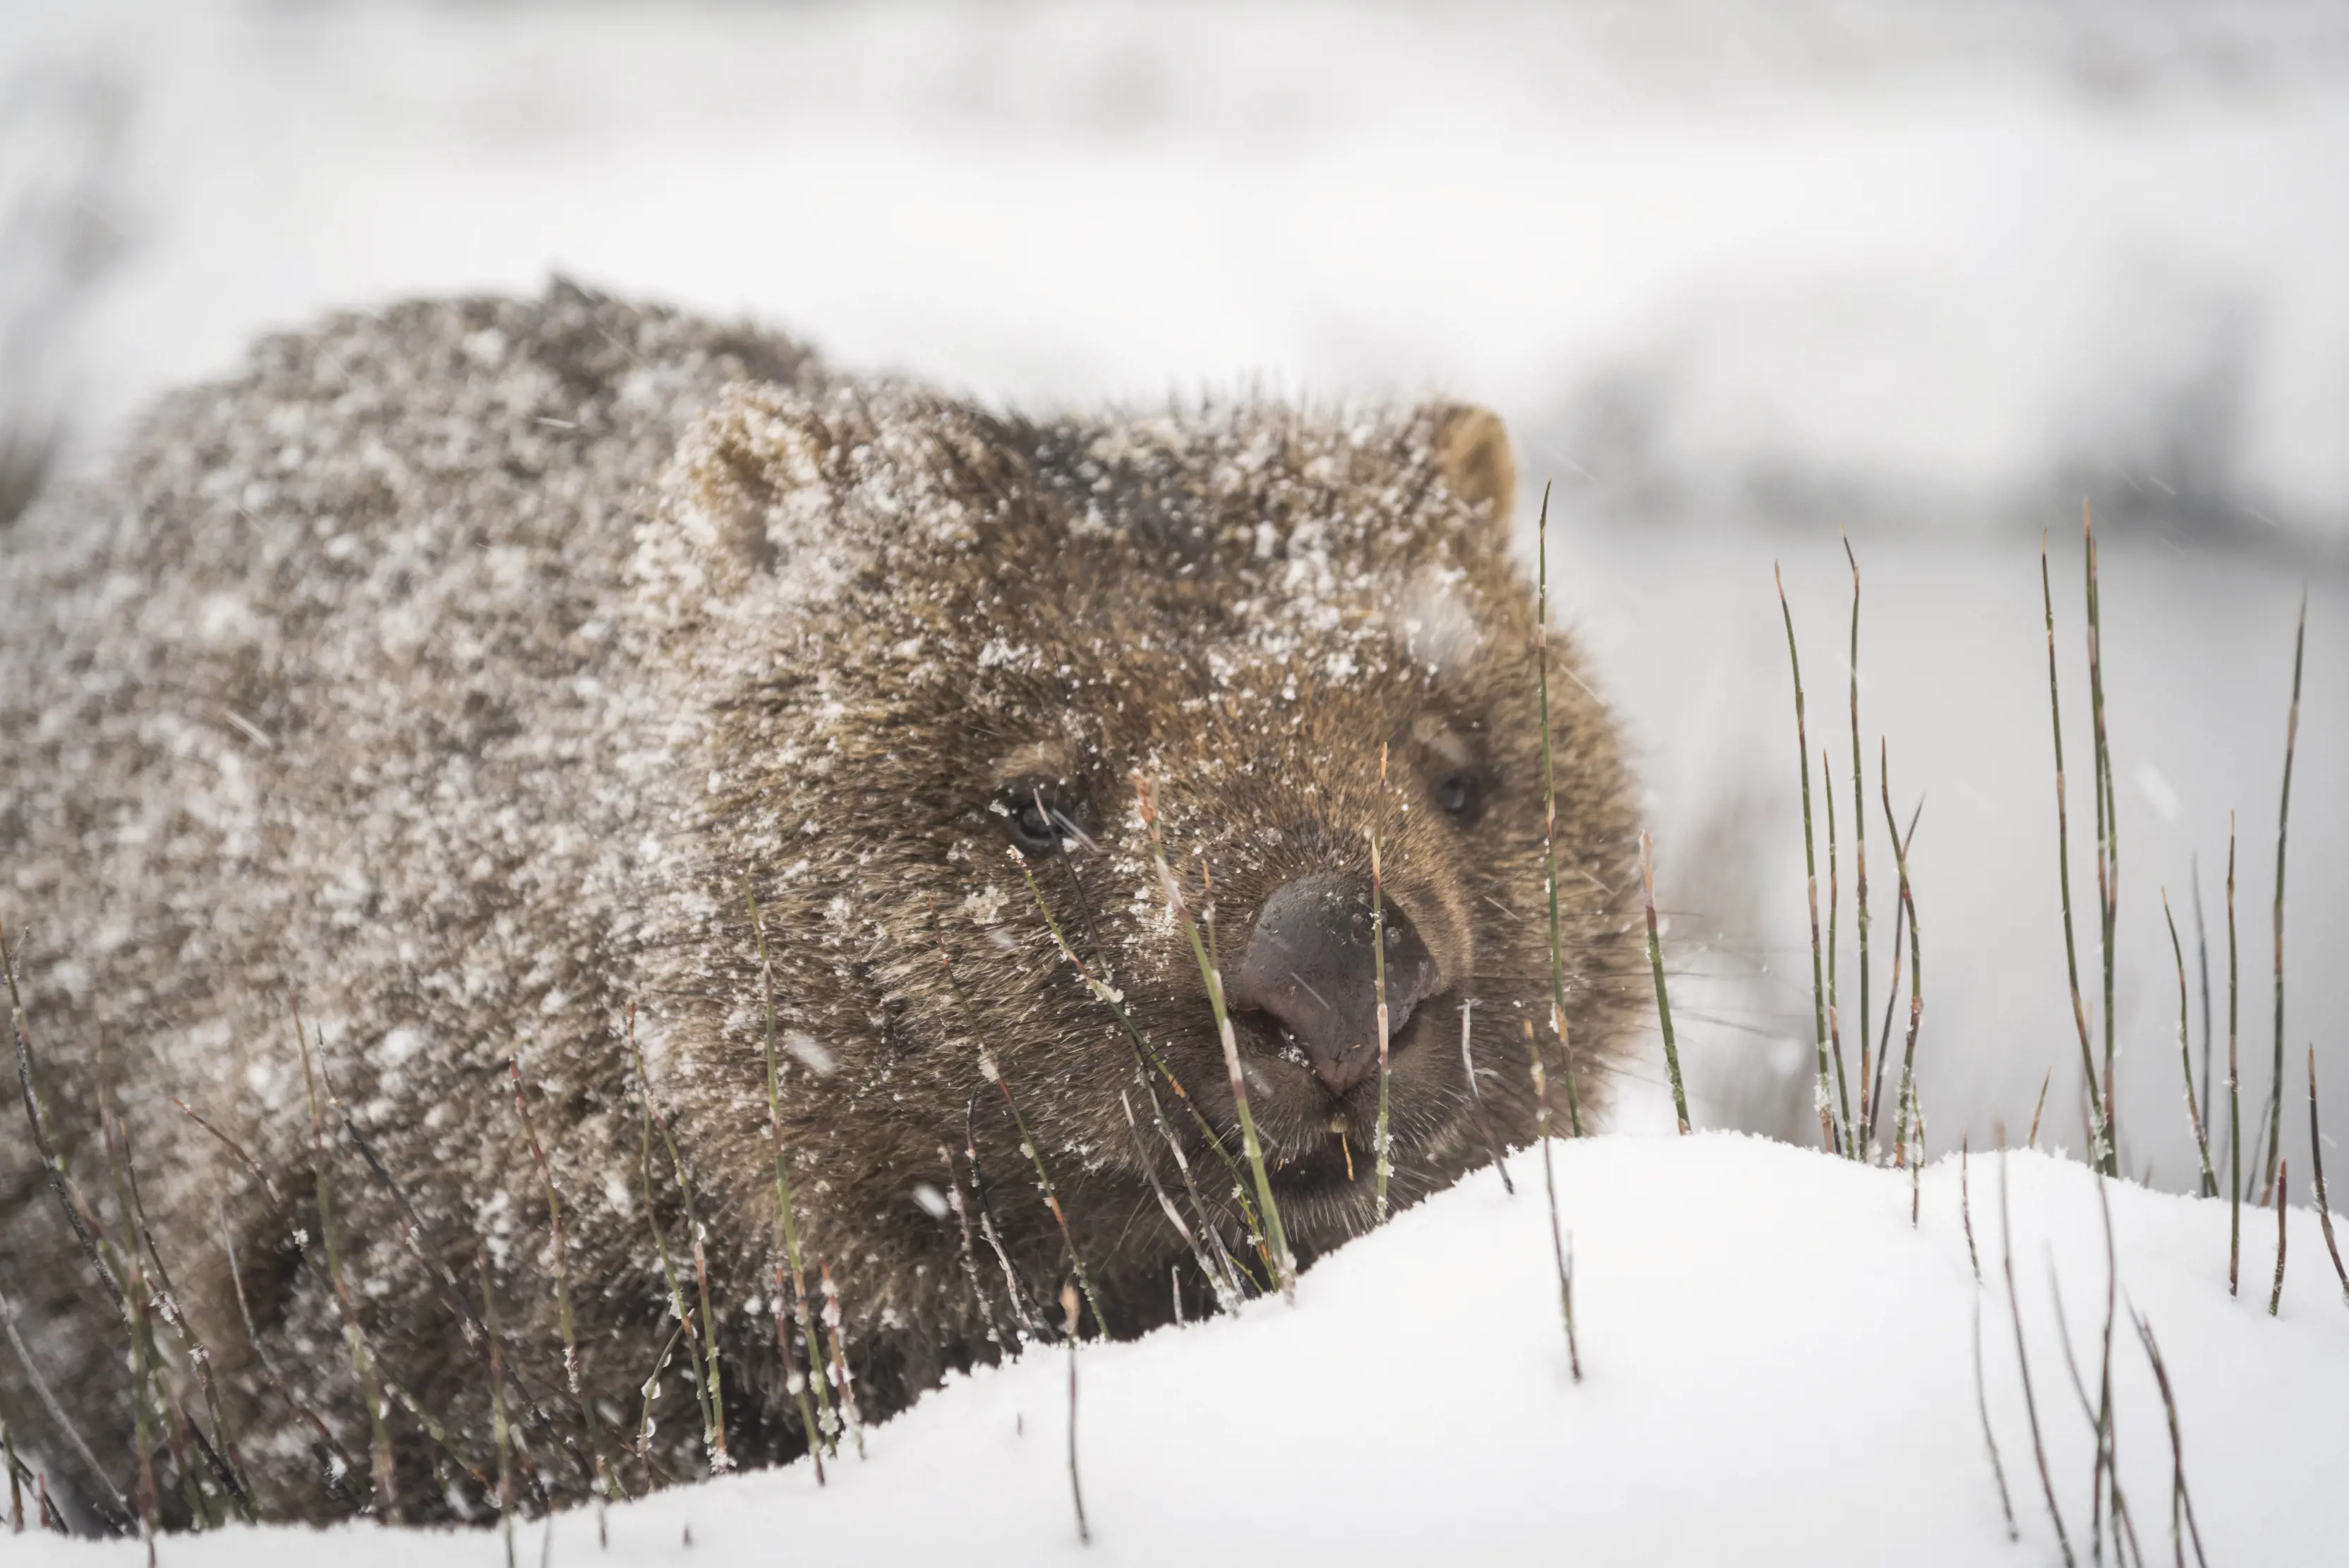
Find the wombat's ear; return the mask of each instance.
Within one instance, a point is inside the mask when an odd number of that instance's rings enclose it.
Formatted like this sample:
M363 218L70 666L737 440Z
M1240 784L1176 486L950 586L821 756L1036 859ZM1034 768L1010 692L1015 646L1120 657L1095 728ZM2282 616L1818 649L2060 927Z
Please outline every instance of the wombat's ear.
M1437 468L1454 494L1471 504L1489 504L1495 520L1506 524L1512 516L1517 475L1513 452L1503 421L1480 406L1439 402L1429 410L1433 423L1432 450Z
M780 386L737 386L696 421L681 440L668 480L667 535L657 542L667 576L687 579L704 594L729 599L799 552L834 509L843 453L870 442L874 432L865 411L853 402L816 399Z

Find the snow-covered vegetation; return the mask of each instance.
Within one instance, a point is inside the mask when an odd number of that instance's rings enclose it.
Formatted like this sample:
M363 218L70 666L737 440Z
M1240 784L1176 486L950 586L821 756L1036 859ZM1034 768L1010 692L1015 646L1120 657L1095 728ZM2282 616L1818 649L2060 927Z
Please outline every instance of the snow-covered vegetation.
M1945 1159L1910 1179L1748 1137L1605 1137L1554 1146L1562 1213L1571 1231L1581 1382L1569 1376L1537 1149L1514 1156L1515 1197L1485 1170L1306 1272L1293 1306L1268 1297L1225 1318L1078 1352L1075 1451L1093 1544L1081 1545L1070 1490L1069 1353L1049 1346L951 1385L833 1462L820 1489L807 1463L671 1491L609 1510L604 1550L590 1510L521 1527L516 1558L561 1564L744 1562L1198 1563L1233 1553L1288 1563L1907 1563L1922 1567L2062 1562L2017 1356L2018 1319L2055 1508L2080 1563L2092 1552L2095 1404L2109 1351L2120 1489L2141 1562L2174 1562L2171 1502L2178 1452L2208 1563L2280 1568L2339 1563L2344 1542L2333 1490L2349 1459L2349 1314L2313 1212L2295 1210L2280 1312L2267 1313L2276 1230L2271 1214L2250 1223L2241 1294L2228 1294L2226 1206L2109 1184L2116 1303L2108 1314L2106 1237L2095 1179L2077 1162L2036 1152ZM174 1568L502 1563L495 1532L423 1536L354 1523L329 1532L237 1529L162 1543ZM11 1539L7 1560L40 1568L134 1563L142 1547ZM2136 1321L2149 1324L2173 1386L2178 1448ZM1992 1443L2021 1540L2009 1544ZM1984 1399L1973 1382L1977 1320Z

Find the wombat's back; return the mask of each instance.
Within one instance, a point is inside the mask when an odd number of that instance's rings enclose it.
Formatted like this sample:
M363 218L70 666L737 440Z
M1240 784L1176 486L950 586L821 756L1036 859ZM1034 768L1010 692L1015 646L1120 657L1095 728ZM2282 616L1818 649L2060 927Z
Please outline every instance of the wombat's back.
M810 381L817 368L791 342L607 300L559 283L539 299L413 303L263 342L237 377L166 400L99 481L55 492L0 539L0 877L57 1138L85 1185L106 1173L92 1097L101 1039L157 1227L187 1249L217 1236L213 1205L245 1183L170 1099L185 1096L274 1166L308 1129L285 1001L295 986L332 1044L343 1019L397 1020L359 1085L413 1169L461 1168L480 1155L480 1116L507 1054L608 1017L601 945L628 929L666 815L664 708L624 593L635 528L688 421L731 380ZM97 1384L120 1380L119 1346L85 1342L114 1314L70 1239L13 1106L0 1145L0 1278L53 1382L82 1390L93 1427L111 1429ZM0 1354L9 1414L36 1408Z

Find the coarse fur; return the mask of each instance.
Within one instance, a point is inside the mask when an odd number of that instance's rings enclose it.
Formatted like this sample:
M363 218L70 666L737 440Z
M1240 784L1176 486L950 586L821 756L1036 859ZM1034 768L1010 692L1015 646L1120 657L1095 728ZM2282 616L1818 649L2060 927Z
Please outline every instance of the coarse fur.
M549 1217L508 1075L516 1061L559 1191L586 1391L626 1490L708 1466L683 1355L659 1370L653 1441L635 1449L643 1389L675 1327L653 1226L696 1293L676 1170L646 1132L628 1018L698 1201L732 1460L789 1458L807 1444L777 1351L768 999L781 1043L781 1122L807 1266L836 1276L857 1400L869 1421L1016 1339L1022 1294L1054 1301L1072 1264L982 1053L1028 1123L1114 1335L1210 1305L1209 1283L1151 1195L1142 1161L1181 1193L1154 1093L1227 1246L1264 1277L1194 1107L1237 1157L1236 1112L1202 978L1147 852L1145 788L1182 895L1229 957L1267 895L1300 874L1366 871L1376 829L1388 900L1417 927L1441 978L1393 1042L1394 1200L1406 1205L1488 1158L1461 1065L1462 1004L1498 1137L1533 1136L1525 1022L1536 1023L1564 1119L1550 993L1534 594L1508 544L1515 469L1497 421L1461 405L1313 410L1256 400L1029 422L895 381L843 377L790 341L554 286L542 298L411 303L265 340L234 378L167 398L100 481L59 488L0 538L0 895L57 1146L103 1230L124 1235L98 1115L119 1106L152 1245L202 1345L261 1513L328 1519L367 1501L367 1426L322 1258L315 1145L293 1002L356 1134L323 1116L339 1246L371 1353L477 1472L493 1474L486 1353L449 1300L450 1280L478 1305L477 1239L485 1244L531 1483L560 1501L585 1494L585 1435L564 1386ZM1573 1083L1594 1116L1640 992L1631 811L1615 731L1565 637L1551 635L1558 875ZM0 1154L0 1275L26 1344L124 1496L136 1493L123 1323L14 1115ZM1274 1031L1242 1028L1249 1095L1290 1241L1306 1262L1371 1224L1375 1079L1333 1097ZM483 1517L493 1502L402 1408L388 1414L403 1518ZM0 1408L84 1521L103 1525L112 1506L5 1348ZM1146 1074L1123 1026L1055 949L1023 866L1081 956L1115 989L1165 1071ZM981 1240L975 1283L947 1189L998 1231L1017 1285ZM167 1384L210 1430L181 1341L160 1329ZM1011 842L1030 805L1067 831L1029 860ZM744 894L761 903L773 973L763 982ZM394 1183L415 1209L428 1271L403 1239Z

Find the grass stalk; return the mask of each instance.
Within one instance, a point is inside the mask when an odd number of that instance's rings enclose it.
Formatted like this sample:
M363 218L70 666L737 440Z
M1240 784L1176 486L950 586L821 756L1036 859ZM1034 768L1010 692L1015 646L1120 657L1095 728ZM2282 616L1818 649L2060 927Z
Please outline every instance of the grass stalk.
M2172 1385L2147 1318L2132 1311L2132 1318L2147 1355L2163 1404L2173 1450L2173 1485L2171 1498L2171 1521L2178 1568L2184 1568L2186 1544L2190 1539L2199 1568L2208 1568L2184 1472L2180 1423Z
M1828 1086L1827 1012L1817 894L1817 882L1804 692L1799 671L1799 655L1781 571L1774 563L1774 576L1780 598L1793 676L1801 784L1809 926L1814 987L1816 1074L1814 1097L1819 1117L1823 1147L1833 1153L1837 1144ZM1658 986L1661 1000L1662 980L1658 967ZM1683 1112L1682 1131L1687 1129Z
M1146 781L1137 779L1138 797L1155 867L1169 907L1188 937L1206 990L1226 1062L1230 1087L1242 1133L1243 1147L1255 1184L1257 1200L1270 1248L1274 1278L1284 1297L1294 1300L1296 1269L1271 1187L1248 1101L1234 1030L1230 1022L1219 973L1211 961L1164 856L1158 824L1158 815Z
M2242 1191L2242 1155L2240 1140L2240 1094L2239 1044L2239 960L2235 899L2236 836L2234 814L2230 812L2225 899L2228 937L2228 1078L2230 1231L2228 1276L2230 1295L2239 1294Z
M2277 1177L2273 1190L2274 1206L2277 1218L2277 1239L2274 1272L2269 1311L2271 1317L2278 1316L2285 1277L2288 1237L2288 1159L2278 1161Z
M1135 1157L1166 1220L1184 1242L1220 1304L1229 1311L1240 1300L1237 1283L1225 1274L1183 1216L1158 1177L1156 1165L1142 1135L1128 1095L1122 1089L1120 1096ZM964 1229L968 1243L968 1224Z
M1370 831L1372 885L1373 975L1375 991L1379 1077L1375 1130L1374 1173L1374 1224L1383 1224L1388 1217L1388 1190L1392 1174L1391 1100L1391 1023L1384 961L1385 934L1381 848L1375 823ZM1382 742L1380 769L1381 796L1383 800L1387 777L1387 745Z
M972 1193L978 1204L979 1230L997 1260L1004 1276L1008 1298L1019 1333L1031 1338L1040 1336L1041 1307L1032 1308L1024 1284L1004 1245L993 1218L988 1189L976 1145L975 1109L981 1090L974 1090L966 1103L966 1157L970 1167Z
M1900 1146L1896 1151L1896 1168L1904 1160L1909 1123L1917 1118L1914 1077L1914 1064L1923 1005L1920 929L1913 900L1913 890L1906 862L1907 848L1892 810L1889 784L1889 747L1880 742L1879 779L1883 808L1895 844L1899 904L1905 916L1909 940L1909 1004L1899 1107L1902 1118Z
M1640 839L1640 866L1644 895L1648 953L1654 985L1668 1077L1674 1102L1679 1134L1690 1134L1692 1126L1682 1076L1661 953L1658 914L1654 898L1651 836L1643 830ZM1823 1135L1827 1137L1830 1152L1834 1148L1833 1131L1822 1094ZM1824 1075L1819 1085L1824 1092Z
M1021 1151L1029 1159L1040 1192L1061 1234L1071 1264L1086 1303L1092 1312L1097 1334L1106 1336L1109 1332L1107 1322L1039 1146L1019 1110L1007 1078L991 1050L982 1043L979 1047L979 1064L982 1075L999 1089L1018 1133Z
M2216 1128L2213 1117L2213 1033L2209 946L2199 875L2199 854L2189 859L2198 947L2198 987L2202 1056L2199 1099L2200 1118L2206 1129Z
M680 1184L689 1231L698 1237L698 1226L694 1212L690 1181L666 1122L657 1112L647 1065L636 1035L636 1003L631 1000L626 1012L626 1039L640 1090L639 1172L646 1217L669 1296L671 1314L688 1339L688 1365L702 1424L706 1459L714 1474L725 1470L723 1418L716 1376L717 1355L713 1334L705 1365L702 1330L686 1301L679 1275L656 1207L653 1182L651 1143L657 1120ZM708 1303L705 1281L703 1305L706 1319Z
M2075 1560L2053 1483L2038 1416L2014 1279L2005 1149L2002 1137L1999 1161L1999 1193L2003 1272L2028 1423L2044 1495L2066 1568L2075 1568Z
M948 1146L941 1142L938 1150L948 1178L944 1196L961 1232L963 1271L988 1339L1008 1348L979 1272L969 1209L962 1195L961 1179ZM781 1301L781 1284L779 1264L776 1278L777 1300Z
M1461 1005L1461 1049L1464 1080L1468 1088L1472 1111L1507 1195L1514 1197L1514 1183L1507 1169L1498 1136L1484 1101L1472 1048L1472 1020L1475 999L1464 999Z
M826 1258L818 1257L819 1280L824 1301L822 1318L829 1341L832 1378L841 1413L861 1460L866 1456L861 1419L855 1404L851 1376L845 1356L843 1317L840 1303L840 1293Z
M2188 987L2181 946L2165 888L2162 896L2165 919L2172 944L2178 976L2179 1002L2178 1033L2180 1047L2186 1105L2199 1159L2200 1195L2207 1198L2216 1196L2217 1187L2207 1130L2198 1106L2189 1033Z
M2284 1045L2285 982L2284 944L2286 857L2291 787L2295 753L2304 656L2307 597L2303 588L2296 632L2292 687L2278 821L2275 884L2272 909L2274 1007L2273 1013L2273 1083L2268 1145L2268 1185L2280 1180Z
M393 1454L385 1420L384 1397L376 1375L355 1300L342 1267L336 1225L330 1161L310 1043L302 1027L297 998L289 995L289 1006L304 1071L312 1126L316 1190L321 1241L327 1276L342 1316L348 1356L367 1414L374 1501L379 1524L398 1523L398 1514Z
M815 1439L812 1411L809 1402L807 1376L799 1366L792 1346L791 1329L793 1316L792 1299L785 1279L783 1260L779 1252L770 1252L771 1310L778 1354L787 1389L800 1408L804 1430L811 1434L806 1449L819 1489L827 1484L823 1443ZM811 1342L808 1348L811 1361L821 1355L821 1346Z
M0 1412L0 1461L6 1469L10 1492L10 1528L12 1533L22 1534L24 1530L24 1517L21 1469L14 1441L14 1427L4 1412Z
M276 1395L313 1433L312 1452L319 1462L322 1478L330 1494L338 1501L356 1506L344 1486L342 1478L355 1471L357 1466L315 1410L294 1394L262 1345L260 1335L252 1316L233 1245L228 1234L224 1215L215 1209L218 1235L240 1315L255 1363Z
M494 1282L489 1267L486 1246L476 1240L476 1264L481 1284L492 1364L491 1399L493 1442L497 1458L497 1501L506 1568L515 1568L513 1525L515 1496L512 1434L507 1413L504 1387L502 1343L498 1334Z
M1536 631L1545 807L1544 839L1551 989L1552 1033L1560 1044L1566 1081L1569 1129L1573 1137L1581 1137L1583 1131L1568 1031L1556 846L1556 794L1547 674L1547 524L1551 487L1546 483L1537 524L1537 612Z
M123 1231L123 1299L130 1316L130 1356L137 1469L136 1489L140 1531L150 1568L156 1561L155 1539L160 1529L159 1487L153 1461L154 1437L150 1424L157 1406L160 1378L147 1313L147 1293L122 1168L121 1140L104 1068L103 1047L101 1044L98 1114ZM175 1454L183 1484L193 1485L182 1454ZM204 1517L200 1498L191 1492L191 1511L199 1521ZM167 1416L162 1423L177 1449L177 1439Z
M2047 542L2043 535L2041 557L2044 618L2047 648L2058 830L2058 870L2069 990L2081 1053L2085 1085L2092 1102L2101 1106L2097 1074L2084 1000L2080 988L2069 875L2068 815L2057 660ZM2091 1163L2111 1174L2117 1170L2108 1128L2096 1127L2089 1154Z
M2043 1077L2043 1085L2035 1103L2026 1147L2031 1149L2034 1149L2048 1090L2052 1081L2052 1067Z
M2335 1238L2322 1161L2323 1137L2319 1122L2315 1062L2313 1044L2308 1053L2310 1132L2313 1187L2325 1242L2343 1290L2344 1302L2349 1302L2349 1268L2344 1268Z
M2019 1535L2002 1462L1989 1416L1982 1368L1981 1308L1977 1263L1978 1288L1972 1310L1972 1364L1979 1417L2010 1542L2019 1540Z
M2107 728L2101 649L2101 614L2097 546L2087 505L2084 499L2084 542L2087 654L2090 680L2096 818L2104 1050L2102 1099L2104 1136L2107 1146L2106 1176L2118 1175L2118 1147L2116 1114L2116 935L2117 907L2117 818Z
M1967 1243L1971 1268L1978 1288L1982 1282L1980 1261L1971 1218L1970 1189L1970 1134L1961 1134L1961 1225Z
M771 962L761 916L754 895L746 880L743 894L752 927L760 965L764 1036L764 1059L777 1208L778 1231L790 1271L798 1324L809 1352L809 1380L814 1394L814 1419L828 1430L822 1433L814 1424L804 1428L811 1450L836 1426L810 1305L781 1126L780 1084ZM803 1405L801 1414L805 1424L810 1412ZM716 1325L713 1318L709 1324L714 1344Z
M1896 888L1894 929L1891 945L1893 962L1880 1028L1876 1040L1876 1054L1872 1081L1863 1085L1864 1113L1858 1138L1863 1158L1873 1158L1877 1122L1883 1099L1883 1077L1890 1054L1889 1046L1902 977L1905 913ZM1894 846L1897 860L1913 846L1914 836L1920 819L1923 802L1921 798L1905 832L1896 837ZM1860 1024L1865 1055L1867 1020L1863 1014ZM1861 816L1865 816L1863 794Z
M64 1437L88 1473L104 1491L109 1523L119 1529L137 1528L140 1514L112 1480L111 1473L98 1463L89 1446L40 1371L39 1366L20 1334L14 1305L5 1292L0 1292L0 1325L25 1372L36 1397L49 1418L53 1430Z
M1081 1543L1090 1546L1092 1539L1083 1501L1078 1459L1078 1406L1079 1303L1077 1288L1064 1282L1061 1295L1069 1353L1067 1459L1071 1496Z
M1842 540L1854 581L1848 660L1854 815L1855 877L1855 911L1858 967L1858 1031L1861 1047L1860 1079L1862 1096L1868 1092L1868 1023L1870 1016L1870 917L1867 865L1867 820L1857 672L1862 582L1855 556L1847 534ZM1868 1153L1866 1143L1860 1140L1852 1151L1853 1158L1867 1159ZM1853 1124L1847 1106L1843 1111L1847 1140L1851 1141ZM1861 1105L1861 1122L1868 1120L1866 1104ZM1843 1060L1838 1044L1837 1064L1839 1074Z
M1261 1234L1262 1227L1245 1190L1241 1168L1179 1081L1133 1023L1121 994L1074 951L1023 858L1019 868L1056 948L1096 1000L1103 1003L1117 1019L1132 1045L1157 1124L1174 1156L1201 1225L1219 1250L1222 1245L1191 1177L1188 1161L1169 1127L1150 1080L1152 1073L1164 1079L1188 1110L1198 1131L1230 1175L1243 1220L1252 1234ZM978 1033L978 1021L962 992L932 900L930 910L934 933L949 987L976 1040ZM1270 1270L1269 1251L1265 1251L1266 1266Z
M1562 1316L1568 1344L1571 1374L1578 1383L1581 1378L1573 1306L1571 1268L1562 1236L1551 1146L1552 1116L1547 1085L1547 1075L1532 1021L1524 1019L1523 1025L1528 1053L1537 1111L1537 1134L1542 1148L1545 1186L1547 1198Z
M591 1483L596 1502L599 1544L608 1545L605 1509L615 1490L611 1469L605 1452L601 1425L585 1393L570 1293L566 1242L562 1209L549 1161L531 1116L517 1058L509 1057L509 1069L517 1113L537 1171L549 1211L554 1263L553 1269L566 1385L577 1409L591 1459Z
M1851 1137L1838 999L1839 903L1837 826L1829 753L1823 750L1821 781L1826 817L1829 902L1826 939L1826 1008L1837 1107L1831 1140L1834 1151L1848 1158L1857 1156ZM1866 1033L1866 1012L1859 1013L1861 1035ZM1864 800L1861 796L1858 815L1865 820Z

